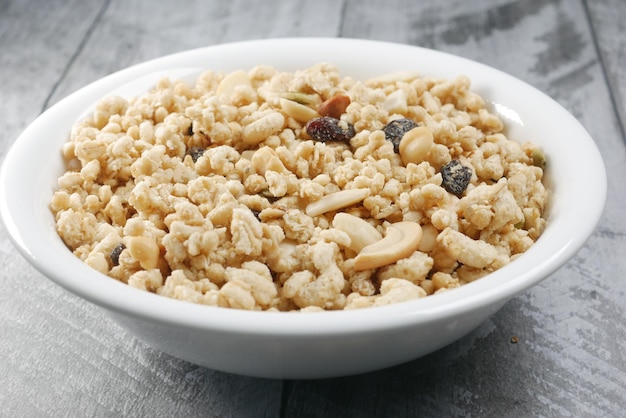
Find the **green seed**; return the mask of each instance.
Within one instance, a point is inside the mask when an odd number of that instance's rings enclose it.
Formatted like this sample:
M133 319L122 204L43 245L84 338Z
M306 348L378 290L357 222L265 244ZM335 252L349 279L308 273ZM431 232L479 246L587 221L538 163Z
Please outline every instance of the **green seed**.
M537 167L544 168L545 168L546 164L546 158L545 154L542 149L538 148L534 148L532 153L533 165Z
M300 92L296 92L292 91L293 92L287 92L282 95L283 98L299 103L299 104L308 105L316 103L317 99L317 95L308 94Z

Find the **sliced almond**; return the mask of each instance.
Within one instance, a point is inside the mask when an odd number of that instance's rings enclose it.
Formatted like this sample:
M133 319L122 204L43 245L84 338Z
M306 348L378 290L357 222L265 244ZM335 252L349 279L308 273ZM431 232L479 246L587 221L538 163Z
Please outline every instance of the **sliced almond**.
M346 233L351 239L351 244L347 247L358 253L365 247L381 240L382 236L375 227L363 219L347 213L341 212L336 214L332 222L333 227Z
M259 219L263 222L270 220L282 218L286 212L286 210L281 208L271 207L269 207L262 210L259 215Z
M283 94L282 97L287 100L296 102L300 104L307 105L315 104L320 102L322 100L317 95L294 91L290 91Z
M404 90L399 89L395 91L388 95L382 105L383 109L390 113L402 113L407 111L407 96Z
M369 189L348 189L326 195L319 200L306 206L306 214L312 217L320 215L327 212L350 206L363 200L369 195L370 191Z
M224 95L232 95L238 86L250 86L251 82L249 77L247 73L241 70L240 70L227 74L218 85L216 93L218 97Z
M415 79L420 77L419 73L415 71L398 71L400 72L390 73L380 77L376 78L370 80L370 83L384 83L386 84L400 81L404 82L408 82Z
M377 268L391 264L397 261L410 256L418 247L420 243L422 235L422 231L421 227L418 223L414 222L403 221L392 224L386 229L386 234L384 238L363 248L354 260L354 268L358 271Z
M283 128L284 122L284 116L278 112L272 112L245 126L244 127L242 133L242 141L248 145L255 145L263 141L268 137L279 132Z
M275 150L271 147L265 146L254 152L251 157L251 163L257 174L265 175L266 171L274 171L282 174L290 172L283 164Z
M280 98L280 105L283 111L289 116L300 122L305 123L312 119L316 118L320 116L315 110L297 102L283 98Z

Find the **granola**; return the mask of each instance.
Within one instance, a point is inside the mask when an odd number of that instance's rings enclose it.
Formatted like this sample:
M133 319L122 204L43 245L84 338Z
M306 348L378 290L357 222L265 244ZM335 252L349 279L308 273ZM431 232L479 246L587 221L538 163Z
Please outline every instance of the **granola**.
M549 195L542 182L545 155L531 142L522 144L506 138L502 120L488 109L484 99L470 90L470 80L464 76L448 80L403 73L362 81L342 76L333 64L323 63L296 72L282 72L267 65L228 74L206 71L193 84L164 78L151 90L138 98L105 97L88 117L76 122L61 152L68 165L50 202L59 235L74 254L96 270L136 288L193 303L252 310L305 311L349 309L378 306L447 291L483 277L515 259L533 244L545 227L544 209Z

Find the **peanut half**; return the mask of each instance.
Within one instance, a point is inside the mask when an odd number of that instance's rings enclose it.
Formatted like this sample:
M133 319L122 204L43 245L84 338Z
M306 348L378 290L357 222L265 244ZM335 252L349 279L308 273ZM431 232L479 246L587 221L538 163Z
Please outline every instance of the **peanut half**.
M306 214L312 217L320 215L327 212L350 206L363 200L369 195L370 191L369 189L348 189L326 195L319 200L311 203L306 208Z
M420 126L410 130L404 134L399 144L399 153L402 160L405 165L411 163L418 164L424 161L432 148L434 144L434 140L432 132L428 127Z
M276 152L272 147L264 146L254 152L251 156L251 164L257 174L265 175L266 171L274 171L283 174L289 173L289 170L284 165Z
M384 238L363 248L354 259L354 267L356 271L372 269L391 264L399 260L410 256L417 249L421 241L422 233L421 227L417 222L403 221L389 225L386 230L386 234Z
M160 251L158 246L154 240L143 236L133 236L128 238L126 246L131 256L138 261L142 268L146 270L154 269L158 266L158 262Z
M347 247L358 253L365 247L381 240L382 236L375 227L363 219L347 213L341 212L336 214L332 222L333 227L346 233L350 238L352 243Z

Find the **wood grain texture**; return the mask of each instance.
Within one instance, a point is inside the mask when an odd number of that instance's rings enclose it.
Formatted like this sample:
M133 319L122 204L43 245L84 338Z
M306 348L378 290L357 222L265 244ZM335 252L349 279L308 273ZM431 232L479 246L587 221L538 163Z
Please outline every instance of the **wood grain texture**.
M604 64L607 81L612 92L613 100L621 122L622 136L626 130L626 40L624 36L626 32L626 2L619 0L602 0L600 1L587 1L586 3L598 48L599 55Z
M0 79L5 80L0 88L0 157L4 154L19 132L45 108L84 85L121 68L166 54L218 43L260 38L291 36L338 36L394 41L433 48L480 61L509 73L543 90L575 115L595 139L608 166L610 190L605 213L594 235L576 257L546 281L507 303L496 315L466 337L437 352L401 366L359 376L311 381L277 381L236 376L201 368L153 350L118 327L102 311L50 283L24 261L10 243L4 228L0 226L0 354L0 416L234 416L312 417L317 416L547 416L621 416L626 405L626 298L625 261L626 229L623 214L626 192L621 184L626 175L626 139L624 135L626 99L625 41L623 37L626 3L620 0L441 0L436 2L330 0L257 2L252 0L165 2L143 0L43 1L0 0Z
M52 100L54 102L86 84L112 72L149 59L176 52L220 43L262 38L298 36L335 36L340 26L341 2L326 0L315 2L302 0L296 1L258 2L249 0L224 2L195 0L185 2L184 6L175 1L161 2L157 6L150 0L125 1L121 0L107 0L104 11L97 22L93 33L78 52L76 62L62 80Z
M583 2L540 1L448 2L442 6L424 5L407 1L374 2L349 2L342 35L407 43L434 48L470 58L503 70L543 90L573 113L597 140L611 176L609 197L605 217L592 239L568 265L545 282L507 304L499 313L469 336L430 356L396 368L362 376L313 382L293 382L289 384L288 411L295 416L315 416L317 411L339 412L343 416L419 415L425 416L475 416L617 416L623 408L626 376L623 357L625 332L623 324L626 261L620 255L626 249L624 220L619 214L626 197L620 183L626 157L619 123L612 111L612 86L607 86L605 65L617 55L616 44L600 44L610 58L601 61ZM613 9L594 3L607 20ZM513 336L520 340L517 344L510 343Z
M0 149L3 155L11 142L40 112L48 96L61 76L89 26L89 22L97 13L97 9L78 1L68 1L64 7L60 7L58 2L5 2L0 2L0 45L2 52L0 56L0 79L2 80L0 110L3 116ZM70 30L69 21L73 23Z

